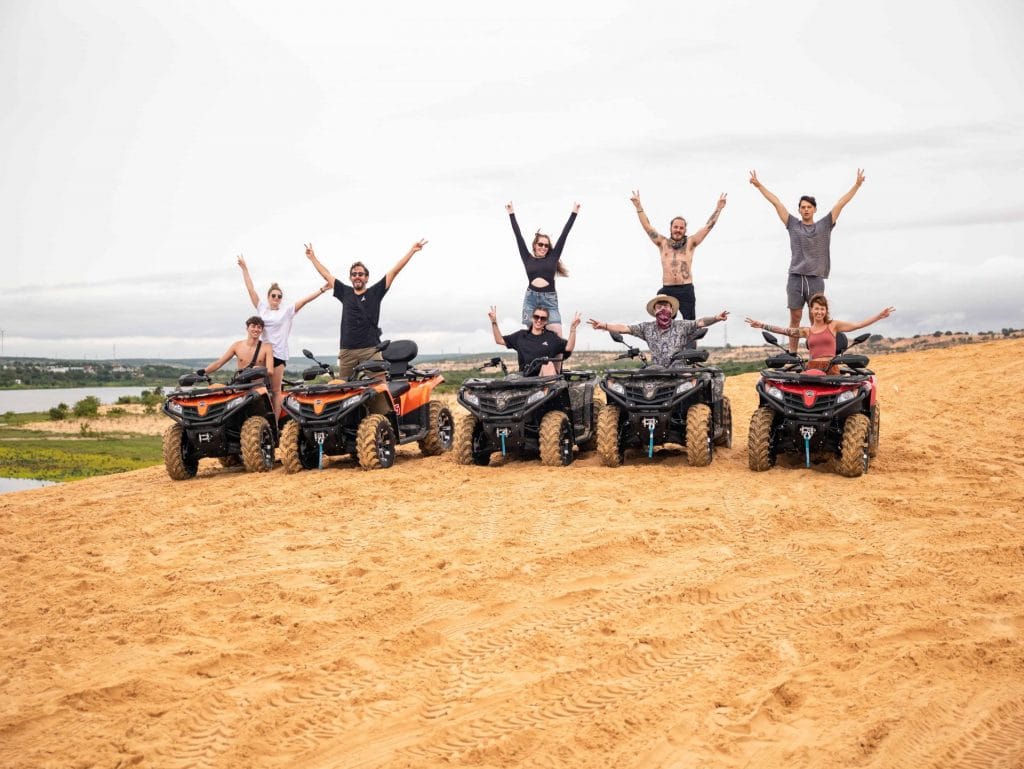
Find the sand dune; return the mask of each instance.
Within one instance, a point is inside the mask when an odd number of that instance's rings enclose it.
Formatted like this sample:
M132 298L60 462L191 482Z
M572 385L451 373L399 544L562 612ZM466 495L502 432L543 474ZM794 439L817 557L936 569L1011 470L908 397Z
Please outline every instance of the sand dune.
M466 468L404 448L393 469L368 473L345 461L317 473L248 475L204 460L199 479L175 484L159 468L0 496L0 765L7 767L558 767L678 769L685 767L1023 767L1024 761L1024 410L1019 371L1024 341L1007 341L875 358L883 406L881 452L864 478L846 479L822 470L780 467L758 475L746 469L746 422L754 407L753 374L726 383L737 419L735 448L720 451L709 468L689 468L681 452L668 451L609 470L588 454L566 469L513 460L490 468Z

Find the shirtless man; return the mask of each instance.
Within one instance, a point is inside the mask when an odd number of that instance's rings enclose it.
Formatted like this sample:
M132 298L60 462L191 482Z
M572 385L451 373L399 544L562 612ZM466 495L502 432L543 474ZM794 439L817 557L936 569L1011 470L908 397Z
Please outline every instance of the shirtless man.
M274 366L272 345L266 342L262 342L260 338L264 330L264 322L260 316L252 316L246 320L247 337L233 343L223 355L204 369L199 369L196 373L201 376L207 375L219 369L234 357L238 371L251 367L264 366L268 372L272 372ZM259 391L266 391L263 387Z
M675 217L670 223L670 236L666 237L660 234L654 229L645 213L641 203L638 191L634 191L631 200L635 207L641 224L645 231L659 250L661 259L663 274L663 286L659 289L658 294L672 296L679 302L680 309L683 319L695 320L695 297L692 275L692 261L694 252L717 222L721 210L725 207L727 194L721 194L714 211L702 229L689 238L686 233L687 223L683 217Z

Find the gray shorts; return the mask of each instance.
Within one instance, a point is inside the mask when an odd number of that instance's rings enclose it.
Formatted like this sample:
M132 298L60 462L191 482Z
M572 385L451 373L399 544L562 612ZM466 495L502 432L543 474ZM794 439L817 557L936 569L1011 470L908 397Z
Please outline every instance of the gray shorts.
M787 282L787 307L794 310L801 309L807 304L810 297L817 293L824 293L824 278L820 277L790 273Z

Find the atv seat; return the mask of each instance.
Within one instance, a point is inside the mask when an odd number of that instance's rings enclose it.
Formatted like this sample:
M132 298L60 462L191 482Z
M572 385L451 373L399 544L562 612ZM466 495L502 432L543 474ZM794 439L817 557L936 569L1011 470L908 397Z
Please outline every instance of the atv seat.
M411 386L408 381L390 381L388 384L388 390L393 398L398 398L410 390Z
M409 368L409 363L418 355L418 346L413 340L394 340L382 352L382 357L390 364L389 371L391 377L405 377Z

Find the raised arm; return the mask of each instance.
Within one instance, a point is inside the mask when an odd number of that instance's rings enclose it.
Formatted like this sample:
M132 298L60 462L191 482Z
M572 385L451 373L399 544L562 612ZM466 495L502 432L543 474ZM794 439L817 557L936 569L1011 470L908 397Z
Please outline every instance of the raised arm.
M891 313L895 311L895 307L890 306L885 308L874 316L860 321L852 322L836 320L831 323L834 332L844 332L857 330L889 317Z
M660 247L663 237L654 229L645 213L641 203L638 189L631 195L631 201L634 205L640 222L644 230L655 244Z
M488 314L495 343L503 346L507 346L502 335L496 319L496 306L492 306Z
M301 299L295 303L295 309L296 313L302 309L307 304L320 296L333 287L333 283L327 283L315 292Z
M335 278L327 268L317 259L311 243L305 245L305 252L306 256L314 267L323 278L333 287L335 282Z
M833 207L831 211L833 226L845 205L850 202L866 178L862 169L857 169L857 174L855 183L847 193L841 197Z
M568 235L575 221L580 207L579 203L574 203L572 211L564 227L562 232L554 246L553 253L560 255Z
M259 302L259 297L255 289L245 262L243 255L237 255L237 262L242 271L245 285L254 308L258 308Z
M576 339L576 331L581 322L581 317L579 312L576 312L570 325L570 329L565 349L566 354L573 352Z
M415 243L409 250L387 273L385 277L385 288L390 288L393 281L410 260L415 253L421 250L428 241L423 238Z
M756 175L756 171L750 171L750 183L758 189L761 193L773 206L784 225L787 224L790 214L777 196L769 191L758 179Z
M720 214L726 204L727 193L722 193L717 202L715 209L704 226L696 233L692 236L691 241L694 247L698 246L709 233L716 224Z
M511 200L506 206L506 210L509 215L511 224L521 258L525 260L531 256L527 248L517 221Z
M747 324L756 329L762 329L770 332L787 336L794 338L806 338L810 330L808 327L783 327L768 324L762 321L757 321L748 317L744 319Z
M588 323L596 330L600 330L621 333L630 333L630 326L625 324L608 323L595 320L596 319L588 319Z

